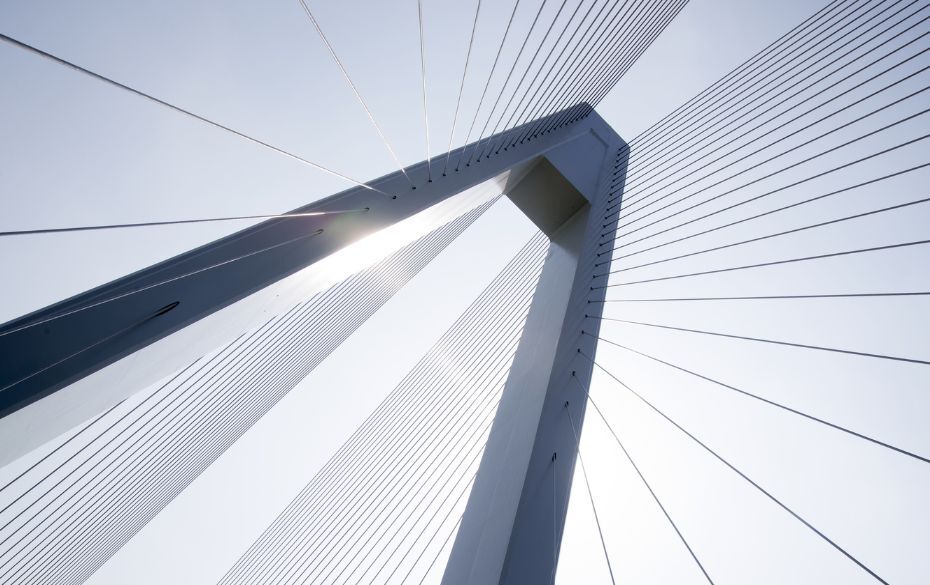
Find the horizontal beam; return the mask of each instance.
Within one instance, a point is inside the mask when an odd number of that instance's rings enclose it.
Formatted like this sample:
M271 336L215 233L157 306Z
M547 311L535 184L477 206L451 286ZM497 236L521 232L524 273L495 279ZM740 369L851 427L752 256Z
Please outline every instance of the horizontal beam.
M426 161L407 169L416 189L398 171L369 183L377 191L358 186L294 210L294 214L352 209L365 210L359 213L269 220L0 326L0 460L0 465L94 416L202 355L203 346L196 351L175 353L172 360L149 359L130 370L139 374L126 381L121 376L106 377L107 366L144 355L143 349L202 320L315 263L354 242L468 190L480 187L506 193L539 159L560 146L589 134L594 115L491 157L428 181ZM213 348L229 340L216 339Z

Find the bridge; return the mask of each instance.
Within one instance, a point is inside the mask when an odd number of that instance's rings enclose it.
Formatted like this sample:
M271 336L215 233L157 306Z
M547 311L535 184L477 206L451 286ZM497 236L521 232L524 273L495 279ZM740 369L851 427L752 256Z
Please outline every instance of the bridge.
M46 67L238 145L251 154L331 180L343 189L290 210L176 217L162 210L140 221L0 224L0 244L53 251L79 238L142 233L167 246L169 229L207 230L200 244L0 325L0 583L93 583L110 561L218 466L231 466L242 483L275 484L276 478L237 465L230 452L282 415L306 421L306 445L269 444L268 459L279 449L306 454L301 486L282 480L284 504L238 545L209 553L226 560L224 572L202 577L216 583L396 583L499 584L639 581L921 583L930 578L930 511L929 356L927 142L930 1L833 0L636 136L620 137L597 108L686 6L684 1L551 0L471 3L450 101L431 99L431 17L439 3L416 2L417 80L425 159L407 164L321 6L298 0L294 16L339 78L344 94L396 170L369 180L16 33L0 29L2 49L21 71ZM387 316L424 274L457 254L444 286L428 292L436 306L467 289L473 295L447 323L418 300ZM439 110L452 114L447 138L433 142ZM176 534L194 552L213 546L187 534ZM372 385L390 379L381 394L363 392L351 379ZM482 62L479 48L492 32L497 40ZM401 358L407 345L417 348L418 360ZM485 280L465 274L472 263Z

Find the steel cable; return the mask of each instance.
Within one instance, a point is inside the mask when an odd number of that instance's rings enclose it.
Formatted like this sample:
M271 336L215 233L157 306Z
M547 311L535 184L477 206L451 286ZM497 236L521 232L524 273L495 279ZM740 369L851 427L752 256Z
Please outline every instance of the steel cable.
M139 90L40 49L34 46L4 34L0 32L0 40L83 74L138 96L214 127L302 163L361 187L389 196L386 192L295 154L217 122Z
M591 363L618 383L660 416L671 424L710 454L746 481L761 493L807 527L819 537L875 579L885 585L890 585L856 557L806 520L800 515L754 481L728 461L671 418L645 398L602 366L596 361L580 350L579 354L588 359Z

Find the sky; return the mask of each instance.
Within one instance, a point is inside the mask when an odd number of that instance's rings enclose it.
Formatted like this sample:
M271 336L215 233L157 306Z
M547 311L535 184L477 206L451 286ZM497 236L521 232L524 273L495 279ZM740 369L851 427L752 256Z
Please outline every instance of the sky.
M0 89L1 229L282 212L348 187L342 182L5 45L0 45ZM89 584L215 582L304 484L381 397L385 396L535 230L512 205L503 199L385 306L92 577ZM393 172L397 167L295 2L21 2L0 5L0 30L362 180ZM733 396L602 343L596 358L733 460L896 583L921 583L930 578L927 492L930 480L926 467ZM600 374L591 392L718 583L867 583L873 580ZM918 452L930 454L928 375L916 367L647 330L607 322L602 335L794 404ZM599 114L628 140L825 4L815 1L692 0L598 108ZM242 224L10 238L0 241L0 259L6 276L0 322L10 319L246 226ZM314 11L404 165L419 162L426 155L420 81L416 2L313 2ZM607 316L753 334L916 356L928 343L927 302L915 299L881 303L852 301L759 312L758 306L610 306ZM698 583L704 580L594 412L589 410L581 444L617 581ZM705 294L882 289L927 289L926 252L906 251L891 256L697 282L686 289L647 284L636 292ZM431 155L446 151L474 4L425 0ZM918 237L929 219L925 209L716 257L721 265ZM590 506L576 473L557 578L557 583L609 583ZM766 226L772 229L869 209L878 197L904 201L926 184L926 174ZM483 2L471 71L488 72L512 3ZM455 145L461 141L482 89L477 72L465 85ZM895 161L895 167L921 157L918 149ZM342 413L337 424L326 424L330 412ZM367 368L351 367L362 356Z

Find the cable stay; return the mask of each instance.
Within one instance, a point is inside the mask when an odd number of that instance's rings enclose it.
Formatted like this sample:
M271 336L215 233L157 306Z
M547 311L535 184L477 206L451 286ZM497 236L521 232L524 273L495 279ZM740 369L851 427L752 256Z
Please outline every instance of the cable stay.
M214 127L302 163L358 186L389 196L389 194L366 183L362 182L312 161L217 122L139 90L40 49L0 32L0 40L58 64L118 88Z
M306 15L326 47L336 65L337 65L350 88L359 103L362 107L398 168L413 188L415 188L415 184L409 176L405 168L400 161L394 149L388 140L380 125L376 121L373 114L367 104L362 97L360 93L345 67L339 58L330 42L324 33L305 0L298 0Z
M586 399L594 408L600 418L644 485L687 550L708 582L713 585L713 581L701 562L697 557L694 551L652 488L613 428L607 420L603 412L591 396L587 388L582 384L573 371L571 376L573 380L584 395Z
M369 208L353 210L343 210L273 214L251 215L223 217L186 219L130 223L110 224L33 229L10 231L0 231L0 237L73 232L145 227L192 224L231 221L266 219L298 218L361 213L368 212Z
M790 514L823 540L879 582L888 585L888 583L856 557L815 527L796 512L757 483L691 433L645 398L592 358L579 350L579 354L583 356L597 368L606 374L654 412L671 424L694 442L738 475L770 500Z

